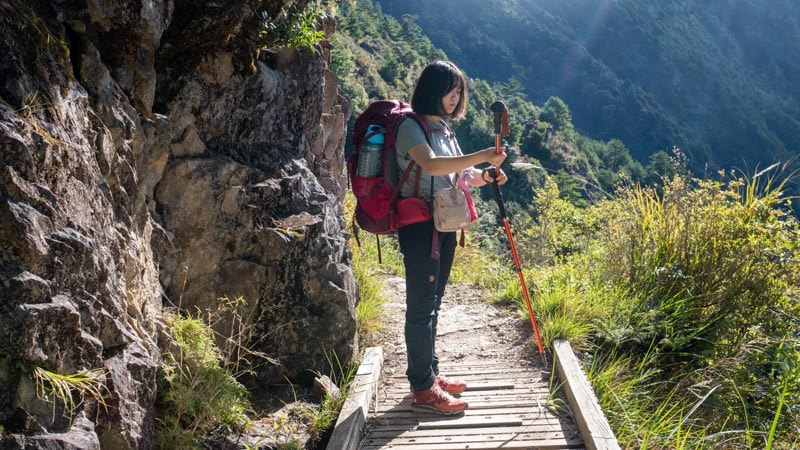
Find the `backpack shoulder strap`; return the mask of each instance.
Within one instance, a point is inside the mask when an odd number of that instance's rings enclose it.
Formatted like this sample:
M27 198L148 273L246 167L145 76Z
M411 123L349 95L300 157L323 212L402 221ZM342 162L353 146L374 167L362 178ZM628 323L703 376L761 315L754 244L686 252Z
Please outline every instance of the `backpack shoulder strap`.
M390 202L394 203L394 201L398 198L403 185L404 185L412 170L416 167L415 180L414 196L417 196L419 191L419 185L421 174L421 168L412 158L410 162L403 172L399 181L391 193ZM431 144L431 133L426 119L420 115L412 111L404 112L404 116L414 119L422 129L429 145ZM398 127L403 120L397 122Z
M423 131L430 146L431 140L431 132L427 120L418 113L412 111L413 112L406 113L406 117L412 118L419 124Z

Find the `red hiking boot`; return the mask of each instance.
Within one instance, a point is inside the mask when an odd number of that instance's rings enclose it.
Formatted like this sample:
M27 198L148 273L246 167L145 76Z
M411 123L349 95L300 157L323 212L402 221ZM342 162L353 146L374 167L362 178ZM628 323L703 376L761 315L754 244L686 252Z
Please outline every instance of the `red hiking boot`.
M460 379L454 378L450 378L443 375L436 375L435 382L441 389L450 394L459 394L463 392L467 387L466 383Z
M461 414L468 406L467 402L453 397L441 389L438 384L435 383L430 389L422 391L414 391L411 406L411 410L426 412L431 412L446 416Z

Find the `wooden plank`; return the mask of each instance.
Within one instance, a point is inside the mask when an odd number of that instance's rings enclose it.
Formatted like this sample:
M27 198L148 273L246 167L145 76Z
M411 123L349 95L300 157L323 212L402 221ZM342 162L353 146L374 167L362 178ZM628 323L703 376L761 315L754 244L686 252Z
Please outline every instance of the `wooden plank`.
M457 430L458 435L474 435L501 434L516 434L525 439L535 439L535 436L540 433L561 432L566 436L575 437L581 436L577 428L565 427L561 424L540 424L523 424L523 428L516 426L504 426L486 427L470 429L461 429ZM390 424L369 431L369 438L383 439L392 437L403 438L416 436L421 437L441 436L441 432L435 429L418 430L417 428L409 429L408 427Z
M542 379L547 379L550 374L538 376L531 371L536 369L520 368L502 368L495 366L489 366L480 368L472 368L466 367L447 371L441 370L439 372L448 376L469 377L475 378L479 376L490 375L496 375L497 378L510 378L521 375L526 377ZM387 377L393 379L406 380L406 376L402 374Z
M502 390L515 389L515 383L509 381L495 380L490 380L492 381L467 382L467 387L466 391L474 391L497 390ZM404 390L401 388L400 390L406 392L410 392L410 390Z
M557 418L554 413L545 408L532 408L526 405L522 406L513 406L505 407L501 405L493 405L486 408L477 409L470 406L464 411L464 415L469 416L487 416L493 414L517 414L525 418L553 417ZM396 409L387 411L386 413L382 413L375 415L378 417L401 417L405 416L420 417L426 417L430 416L443 417L432 412L424 412L412 411L410 408L404 407L400 410Z
M467 411L472 411L471 415L484 415L501 414L507 410L522 410L538 412L540 407L535 404L529 404L519 403L505 406L488 403L482 403L478 404L470 404ZM402 405L394 408L381 408L375 411L375 418L397 418L418 415L423 413L411 409L410 405Z
M553 346L558 373L564 384L566 394L568 398L585 444L591 450L600 449L616 450L620 447L600 406L587 378L574 354L570 345L567 341L555 340Z
M439 369L447 369L467 366L472 367L481 367L479 366L495 367L499 365L505 364L512 367L524 367L522 366L539 367L533 363L525 359L511 358L496 358L494 359L462 359L458 360L448 359L439 364Z
M473 396L462 396L461 398L471 405L489 403L501 406L517 403L528 405L542 406L543 407L547 405L547 393L542 392L538 393L534 392L528 393L521 393L515 396L493 396L489 395ZM376 402L378 411L397 405L411 405L411 396L392 396L382 398Z
M381 347L369 347L365 351L362 361L352 382L350 392L343 405L333 432L326 448L330 450L353 450L357 449L363 433L370 403L379 379L383 360L383 351Z
M500 379L482 377L478 379L472 380L465 378L461 378L467 385L466 391L484 390L491 389L505 390L516 389L525 389L550 390L552 386L548 383L536 382L535 380L523 379L518 378ZM382 390L388 392L399 391L397 392L411 393L410 387L404 383L395 383L385 382L382 386Z
M495 391L468 393L462 393L460 398L468 402L476 401L477 402L484 402L491 401L499 404L503 404L507 402L523 401L527 403L532 402L540 402L544 405L548 398L549 392L545 390L540 391L530 391L499 393ZM412 398L412 394L407 394L403 395L400 393L384 396L377 400L378 406L405 403L410 405Z
M456 420L429 422L420 423L417 427L418 430L437 429L470 428L478 428L496 426L522 426L522 419L514 416L507 416L497 415L488 417L464 417Z
M481 410L482 412L493 409L512 408L525 408L530 411L545 407L535 399L531 399L526 401L516 401L499 404L495 401L490 399L481 401L469 400L469 410ZM396 404L392 405L388 404L378 407L375 412L379 415L383 413L411 411L410 403L407 402L403 404Z
M540 370L533 365L514 361L502 361L494 360L481 363L469 364L471 363L454 363L451 365L440 365L439 369L441 373L447 374L454 371L459 371L464 372L472 370L490 370L495 372L510 371L515 371L526 370L530 373L536 373Z
M401 445L395 445L391 444L387 446L381 443L377 445L371 445L368 439L361 447L362 450L377 450L390 448L404 450L461 450L466 449L473 450L514 449L537 449L542 450L555 449L584 448L580 439L552 439L550 440L518 440L495 442L478 441L470 443L449 443L429 444L415 445L417 444Z
M392 447L407 445L433 445L442 443L455 444L495 443L496 444L524 441L561 441L565 443L570 439L575 439L575 437L569 438L560 433L546 433L537 435L529 434L524 436L516 433L498 434L491 433L478 436L453 435L424 437L402 438L376 439L371 437L367 443L371 445L382 444L387 447L390 443Z
M524 389L516 388L512 390L486 391L474 391L468 390L460 394L461 399L494 398L500 403L508 399L527 398L547 399L550 395L550 389L542 387L537 388L532 388ZM407 390L385 390L381 396L380 401L393 401L391 402L406 400L410 401L412 396L411 392Z
M478 391L497 390L514 389L514 384L509 382L501 382L494 380L490 382L476 383L472 383L468 384L465 392L468 391L473 392Z
M370 419L369 423L372 426L381 428L388 425L399 426L407 428L414 428L424 423L436 423L448 421L454 421L459 418L437 416L432 413L419 413L413 414L409 413L407 414L399 414L385 415L374 419ZM545 425L561 426L561 419L554 417L544 417L540 416L534 417L528 417L517 415L513 414L493 414L490 416L479 415L465 416L474 419L487 420L488 416L497 419L512 417L515 421L519 417L523 422L521 426L525 426L534 424Z

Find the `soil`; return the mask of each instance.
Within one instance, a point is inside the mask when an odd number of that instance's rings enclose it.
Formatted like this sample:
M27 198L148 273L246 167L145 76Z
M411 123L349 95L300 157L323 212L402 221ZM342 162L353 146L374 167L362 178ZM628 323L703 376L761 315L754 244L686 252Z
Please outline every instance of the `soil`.
M486 299L488 293L477 285L461 284L450 284L445 292L440 313L436 346L441 362L449 364L462 360L499 359L539 359L529 323L512 309L491 304ZM406 369L406 356L403 330L404 326L405 296L404 279L397 277L387 277L384 281L388 298L384 307L385 313L384 327L377 333L371 346L383 346L384 358L382 375L402 375Z
M515 308L493 305L486 300L488 293L477 285L450 283L442 302L438 324L437 351L442 365L456 364L460 361L493 360L501 359L537 361L545 367L538 353L528 319L519 315ZM239 436L235 445L228 437L229 448L287 449L291 448L324 449L328 436L313 442L306 424L309 412L318 406L320 395L312 390L288 385L285 393L276 393L275 397L257 407L263 414L243 436ZM384 306L383 327L367 340L365 347L382 346L384 360L381 374L384 379L406 373L406 358L404 337L405 279L394 276L386 276L383 280L385 287L383 291L387 298Z

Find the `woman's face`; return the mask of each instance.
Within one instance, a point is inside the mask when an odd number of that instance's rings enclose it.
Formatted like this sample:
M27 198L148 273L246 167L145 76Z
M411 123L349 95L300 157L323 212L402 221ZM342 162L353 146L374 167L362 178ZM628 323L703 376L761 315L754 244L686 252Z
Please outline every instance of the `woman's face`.
M452 115L455 109L458 105L463 91L463 87L457 86L447 93L442 99L442 105L443 109L448 115Z

